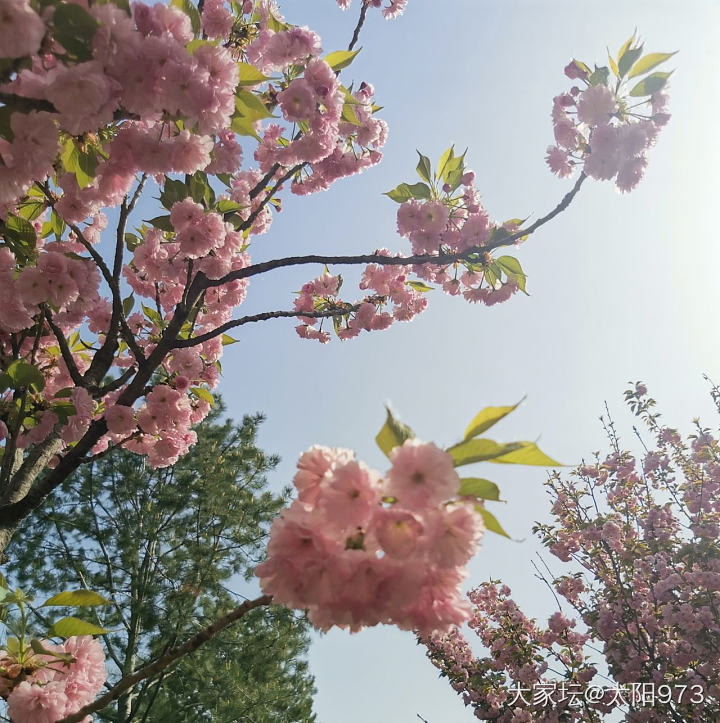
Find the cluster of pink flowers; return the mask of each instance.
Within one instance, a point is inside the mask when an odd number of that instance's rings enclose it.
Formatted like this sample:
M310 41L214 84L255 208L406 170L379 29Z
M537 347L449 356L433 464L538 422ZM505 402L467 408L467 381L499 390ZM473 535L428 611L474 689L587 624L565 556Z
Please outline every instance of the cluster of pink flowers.
M395 18L403 12L407 4L408 0L387 0L387 5L383 5L383 0L362 0L363 3L369 7L382 8L382 14L387 19ZM350 7L352 0L336 0L339 7L344 10Z
M44 641L43 648L50 654L27 654L21 659L16 655L0 650L0 694L7 702L9 716L12 723L54 723L93 701L102 689L107 676L104 653L99 642L90 636L70 637L58 646ZM89 722L92 717L86 716L85 723Z
M282 70L301 62L305 63L303 76L292 79L276 96L281 111L290 128L274 123L269 124L254 155L262 171L266 172L277 163L283 170L300 165L303 173L294 178L291 189L294 194L305 195L326 189L336 180L360 172L382 160L380 150L387 140L387 124L374 116L373 100L374 88L365 82L352 95L351 116L343 117L346 98L336 74L327 62L318 57L322 50L318 36L308 29L296 27L277 32L265 28L247 49L248 59L265 72ZM303 132L297 133L294 129L299 127Z
M337 310L338 314L335 318L335 328L338 338L349 339L364 331L387 329L394 321L408 321L427 307L427 300L423 293L414 289L411 282L407 281L407 269L402 266L384 266L370 263L363 271L359 288L375 292L352 305L338 299L342 277L325 274L308 283L304 284L294 303L295 311ZM317 318L301 316L296 331L302 338L315 339L323 343L330 341L330 334L322 329L322 322ZM382 255L390 255L389 251L383 249L377 252ZM390 310L384 310L386 306L390 306Z
M0 137L0 206L10 203L21 196L36 178L43 178L52 172L52 166L58 151L58 133L51 114L44 112L32 112L28 114L13 113L10 118L10 124L13 135L12 142Z
M641 181L647 164L646 151L654 144L661 129L670 119L667 109L668 98L665 92L659 91L651 94L646 102L650 107L650 115L644 115L630 109L633 99L623 94L620 83L615 90L602 82L590 83L588 69L573 61L564 70L570 79L579 79L587 85L584 89L574 86L566 93L556 96L553 100L552 119L556 145L548 147L546 160L552 172L561 177L571 176L577 166L588 176L598 180L613 180L620 191L629 192Z
M219 336L188 348L172 348L160 363L158 380L133 401L123 396L126 384L100 397L75 386L93 362L94 353L121 324L123 341L111 364L120 373L132 370L141 354L151 355L194 276L216 281L249 265L248 237L266 232L271 224L273 203L259 190L271 166L278 176L294 163L304 163L303 176L293 179L292 191L303 194L327 188L333 181L378 162L388 129L374 114L372 86L362 83L353 95L353 110L344 118L345 94L332 68L320 58L321 40L312 30L285 25L273 2L245 2L231 10L222 0L205 2L201 13L202 31L219 44L196 36L190 15L171 5L135 2L130 13L115 4L77 6L76 12L91 30L86 58L65 53L59 42L63 20L50 9L40 17L27 2L12 2L3 13L0 54L9 58L31 58L1 86L4 93L53 110L11 112L9 137L0 139L0 217L20 218L27 203L39 207L21 233L35 235L34 252L24 257L11 245L0 248L0 356L24 360L43 374L43 389L35 388L23 415L32 420L14 436L20 449L41 442L58 430L66 446L78 441L94 420L106 419L107 431L93 445L94 454L120 444L147 455L154 466L172 464L195 440L190 428L210 410L206 391L217 385L222 344ZM136 298L149 300L141 309L124 308L120 321L112 301L101 293L101 267L85 255L108 223L103 209L120 206L140 174L152 175L159 185L176 183L165 174L227 174L227 194L210 203L185 198L170 205L162 227L143 227L125 238L132 256L121 270ZM233 279L207 288L191 325L193 335L209 333L229 320L246 295L247 280ZM235 93L252 93L250 113L263 103L268 111L255 116L244 132L258 135L257 168L240 169L244 155L232 122L244 116ZM265 80L262 88L238 89L238 60L254 63L259 73L294 72L281 80L281 90ZM292 140L280 143L280 125L262 126L276 104L292 129ZM46 313L68 344L61 350L53 333L27 333ZM13 389L0 396L2 416L12 413ZM10 418L0 429L8 438Z
M476 659L459 632L427 639L429 655L480 719L503 721L548 720L600 720L617 706L629 710L627 720L657 723L670 720L699 721L715 720L720 714L720 665L717 654L720 639L720 442L701 425L685 444L676 430L661 426L643 384L638 384L625 393L631 409L643 418L655 438L655 448L646 452L640 465L628 452L621 452L612 428L608 426L613 452L605 458L578 468L568 480L557 473L548 481L555 523L535 526L544 544L559 561L572 564L572 569L550 581L584 628L575 633L576 622L557 612L543 631L509 598L510 590L499 583L486 583L469 595L475 609L470 624L489 653ZM533 701L532 687L554 682L590 684L606 689L604 695L593 708L586 698L581 706ZM641 684L670 687L674 694L651 702L634 699L628 691ZM560 680L548 673L560 663L566 676ZM608 685L598 670L606 668L616 685ZM513 691L518 685L527 690L522 701ZM720 403L720 394L715 387L712 395Z
M459 590L465 574L464 566L477 549L484 527L473 503L458 497L460 482L450 455L431 444L412 439L390 453L391 467L383 479L356 458L350 450L314 447L300 457L294 481L299 497L272 525L268 547L268 559L255 569L265 593L273 596L274 601L292 608L307 609L311 622L323 631L335 626L357 631L363 627L384 623L428 633L465 622L471 609Z

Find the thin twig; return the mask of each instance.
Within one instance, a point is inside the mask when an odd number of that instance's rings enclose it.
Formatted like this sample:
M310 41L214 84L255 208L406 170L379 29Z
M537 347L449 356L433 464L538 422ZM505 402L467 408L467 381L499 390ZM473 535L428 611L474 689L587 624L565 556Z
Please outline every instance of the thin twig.
M193 347L218 336L233 328L247 324L277 318L307 317L312 318L329 318L337 316L343 316L358 310L359 304L339 308L320 311L283 310L264 312L253 315L245 316L238 319L229 321L207 333L187 339L180 340L175 344L175 348Z

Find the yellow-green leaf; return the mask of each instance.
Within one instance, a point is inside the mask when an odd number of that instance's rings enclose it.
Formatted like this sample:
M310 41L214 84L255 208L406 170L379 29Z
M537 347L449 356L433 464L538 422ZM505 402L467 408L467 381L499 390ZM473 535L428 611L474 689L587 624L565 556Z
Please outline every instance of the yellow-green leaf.
M327 55L324 60L333 70L338 71L350 65L362 48L352 51L334 51Z
M480 411L473 419L465 430L464 440L472 439L493 426L502 419L517 408L522 400L516 404L511 406L487 407Z
M641 97L650 95L660 90L664 87L672 73L672 72L657 72L650 74L633 87L629 94L631 97Z
M651 53L644 56L633 65L628 75L628 79L642 74L657 66L674 55L677 51L669 53Z
M507 454L496 456L489 460L494 463L513 464L540 466L549 466L554 467L563 465L542 452L534 442L519 442L517 448L508 452Z
M497 457L508 454L521 448L526 443L513 443L501 444L489 439L479 438L474 438L461 442L446 450L451 456L456 467L483 461L492 460Z
M65 638L82 635L98 635L105 634L109 631L101 627L75 617L70 616L60 619L53 624L48 632L48 637L61 637Z
M82 589L74 591L65 591L57 594L49 598L41 607L62 606L85 607L104 605L109 604L109 601L97 593L87 590Z
M387 417L383 426L375 438L376 444L388 458L392 449L403 444L408 439L414 438L415 434L409 426L396 419L392 414L389 408L387 408Z
M406 281L406 285L410 286L410 287L419 292L426 293L433 290L434 288L422 282L414 280Z
M270 79L252 65L244 62L238 62L239 80L239 85L244 86L252 86L257 85Z
M507 532L502 527L495 516L484 507L481 505L476 505L475 509L481 516L487 530L510 539L511 539Z
M616 63L612 56L611 57L610 53L608 49L608 59L610 67L616 77L619 77L619 71Z
M191 387L189 390L199 398L209 403L213 408L215 405L215 401L213 396L210 391L203 387Z
M462 496L472 496L482 499L494 501L499 501L500 499L498 486L489 480L481 478L463 478L460 480L461 484L458 494Z

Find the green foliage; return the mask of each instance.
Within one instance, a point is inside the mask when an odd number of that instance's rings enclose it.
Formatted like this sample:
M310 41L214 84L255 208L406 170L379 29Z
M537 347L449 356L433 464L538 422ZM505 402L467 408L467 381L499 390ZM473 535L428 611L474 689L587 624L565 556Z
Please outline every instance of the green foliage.
M328 54L325 58L325 60L332 69L337 72L350 65L362 48L358 48L357 50L349 51L335 51Z
M8 575L27 589L52 595L45 605L86 605L83 616L95 626L111 631L104 636L112 680L137 669L238 605L238 599L227 590L233 578L251 578L252 569L262 556L267 529L286 501L265 489L265 475L278 461L262 452L254 443L261 416L245 417L241 425L219 421L224 409L220 400L206 421L197 426L198 442L174 467L150 470L140 456L117 450L85 467L29 519L21 534L10 543ZM313 682L303 659L308 647L307 623L290 610L277 607L256 609L158 678L149 680L96 715L96 720L189 723L208 721L220 723L287 723L313 721L312 704ZM86 588L111 601L110 605L89 605L97 599ZM73 619L67 618L54 626L69 630Z
M387 417L383 426L375 438L376 443L387 457L394 447L402 445L407 440L415 437L414 432L406 425L395 418L389 408L386 408Z
M476 414L467 426L462 440L444 450L451 456L455 467L484 462L533 466L563 466L540 450L535 442L526 441L502 443L478 436L492 427L516 409L523 400L516 404L504 406L486 407ZM484 501L500 501L500 490L496 483L484 478L468 477L460 480L459 495L473 497L482 501L477 504L476 509L482 515L486 529L502 536L509 537L493 514L485 508ZM385 455L389 456L393 448L402 445L406 440L416 437L411 428L394 417L388 408L386 421L375 438L376 442Z
M79 5L67 3L59 3L55 8L53 16L54 38L64 47L66 51L79 62L92 60L92 40L98 25L97 21L84 9Z

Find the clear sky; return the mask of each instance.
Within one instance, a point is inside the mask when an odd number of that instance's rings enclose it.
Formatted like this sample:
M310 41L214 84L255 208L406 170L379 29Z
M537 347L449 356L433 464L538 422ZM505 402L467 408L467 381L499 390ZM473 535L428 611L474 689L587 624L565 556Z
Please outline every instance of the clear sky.
M632 420L621 401L628 380L644 379L668 423L687 432L695 415L714 423L703 372L720 381L720 262L716 216L720 184L718 2L506 0L411 0L403 17L387 23L372 10L360 41L364 50L342 78L373 82L391 132L383 163L361 176L338 182L330 191L306 198L286 198L269 234L252 243L254 261L296 252L363 253L380 246L407 249L395 230L396 205L380 193L414 177L417 147L435 160L450 143L465 149L489 214L497 220L540 215L554 206L571 185L552 176L544 164L545 147L552 142L551 97L569 86L562 69L572 57L604 65L607 44L614 53L637 26L648 51L681 51L672 61L671 120L651 152L646 178L633 193L621 197L611 184L589 181L569 210L530 239L517 253L527 272L529 295L489 309L432 292L428 311L409 324L324 346L298 339L289 320L242 328L237 345L227 347L221 390L234 417L257 410L267 413L260 440L263 447L284 457L271 483L278 488L290 481L297 456L313 443L354 448L367 463L383 471L384 459L373 443L388 401L422 438L449 445L482 406L528 400L496 430L498 440L539 439L543 449L562 462L575 463L606 445L598 419L606 400L627 445L633 447ZM458 723L475 719L423 655L411 634L376 628L352 636L338 631L316 639L310 658L318 689L316 708L320 723L411 723L419 712L430 723ZM489 537L470 567L470 584L501 575L530 614L540 617L553 611L550 593L533 576L531 560L537 549L530 526L548 516L543 470L488 465L478 471L499 483L507 504L496 510L515 541ZM318 30L326 52L347 46L360 2L343 14L332 0L286 0L280 4L288 20ZM308 267L254 280L242 312L291 307L293 291L321 270Z

